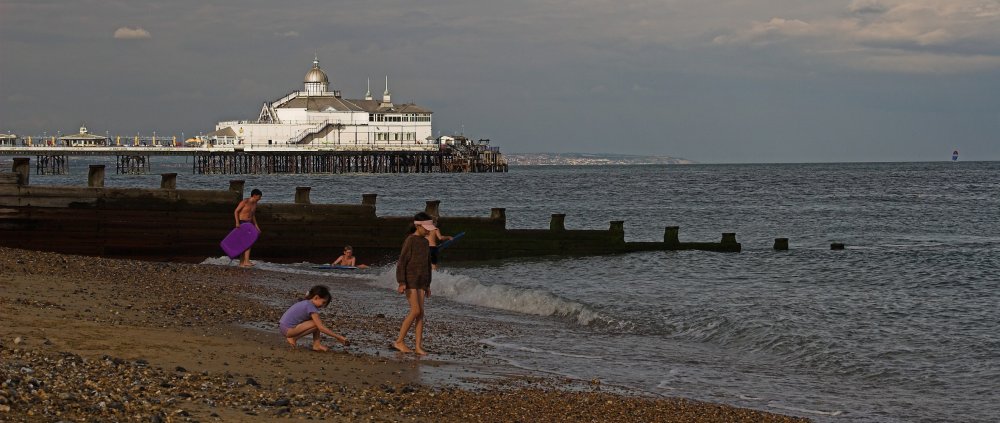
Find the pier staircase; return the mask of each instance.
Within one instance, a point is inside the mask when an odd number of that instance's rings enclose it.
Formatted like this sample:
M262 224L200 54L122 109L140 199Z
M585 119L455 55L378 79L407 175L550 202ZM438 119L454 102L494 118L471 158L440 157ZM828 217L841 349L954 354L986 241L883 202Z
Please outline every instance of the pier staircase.
M293 145L302 145L309 144L316 139L325 137L334 130L342 130L346 127L342 123L336 122L332 122L326 121L314 127L306 129L302 131L288 140L286 144Z

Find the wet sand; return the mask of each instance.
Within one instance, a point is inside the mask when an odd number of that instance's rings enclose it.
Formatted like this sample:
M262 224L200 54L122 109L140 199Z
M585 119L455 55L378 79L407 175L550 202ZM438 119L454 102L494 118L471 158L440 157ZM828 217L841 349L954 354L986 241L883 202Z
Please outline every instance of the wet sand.
M476 323L435 321L436 349L428 360L390 352L387 347L406 311L364 310L345 304L323 313L324 321L356 344L346 349L325 336L323 341L332 351L324 353L309 351L305 340L292 350L276 332L253 329L255 322L276 322L284 310L260 299L294 298L295 294L274 284L260 284L261 279L280 281L294 277L297 284L312 284L311 278L233 267L115 260L0 248L0 421L271 421L282 418L346 421L446 421L787 422L808 420L757 411L682 399L621 395L595 381L585 382L518 375L502 376L504 370L481 372L490 365L466 366L446 361L457 355L474 355ZM440 379L451 377L474 380L460 385L429 382L428 369ZM331 278L315 278L317 283L330 284Z

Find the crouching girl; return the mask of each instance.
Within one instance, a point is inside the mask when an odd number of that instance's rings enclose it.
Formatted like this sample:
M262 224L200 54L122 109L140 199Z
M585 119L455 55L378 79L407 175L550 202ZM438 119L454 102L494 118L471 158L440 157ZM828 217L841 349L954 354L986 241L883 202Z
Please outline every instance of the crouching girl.
M319 317L319 309L327 306L332 298L327 286L318 285L311 288L304 299L291 306L282 316L279 323L279 331L291 346L295 347L299 338L312 334L313 338L312 349L318 351L326 351L329 349L320 343L321 332L335 338L345 346L350 345L349 340L327 328Z

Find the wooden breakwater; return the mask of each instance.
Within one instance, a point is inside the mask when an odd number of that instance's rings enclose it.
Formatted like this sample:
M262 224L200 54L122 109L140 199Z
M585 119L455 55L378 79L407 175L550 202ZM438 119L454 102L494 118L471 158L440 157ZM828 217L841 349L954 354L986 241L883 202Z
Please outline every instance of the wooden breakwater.
M177 174L162 174L160 188L104 188L104 165L90 165L87 187L36 186L29 184L30 166L28 158L16 158L11 173L0 173L0 246L84 255L164 261L200 262L207 258L223 256L218 242L234 227L233 209L244 196L244 180L232 180L227 190L177 190ZM251 254L255 259L281 263L303 262L326 263L337 257L344 245L353 245L360 263L387 263L395 259L413 216L376 216L377 194L363 194L361 204L313 204L310 199L311 187L298 187L294 203L260 203L256 217L263 231ZM625 242L624 221L612 221L607 230L574 230L564 228L565 215L553 214L549 229L507 229L505 208L493 208L488 217L440 217L438 201L427 201L425 208L450 233L467 232L463 240L448 248L444 255L448 261L501 259L519 257L611 254L655 250L701 250L737 253L742 248L733 234L723 234L721 242L679 242L677 227L666 227L663 242Z

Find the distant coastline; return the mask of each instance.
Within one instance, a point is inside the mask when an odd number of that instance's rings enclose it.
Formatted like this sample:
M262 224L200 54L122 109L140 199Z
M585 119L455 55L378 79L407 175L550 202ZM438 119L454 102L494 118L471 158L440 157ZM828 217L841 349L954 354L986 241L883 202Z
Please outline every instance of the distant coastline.
M694 164L698 162L686 159L667 156L613 154L599 153L514 153L505 155L510 166L577 165L637 165L660 164Z

